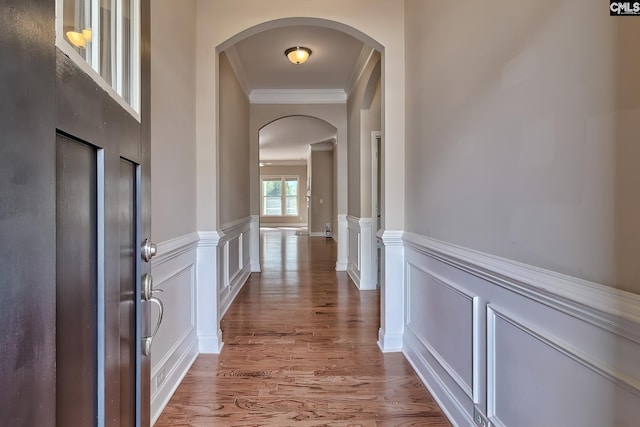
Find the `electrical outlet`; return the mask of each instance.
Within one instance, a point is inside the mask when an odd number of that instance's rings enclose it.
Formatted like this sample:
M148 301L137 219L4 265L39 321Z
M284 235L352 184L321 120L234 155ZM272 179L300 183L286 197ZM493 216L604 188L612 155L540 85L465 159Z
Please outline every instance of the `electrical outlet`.
M156 379L157 387L159 387L162 385L166 378L166 374L164 370L163 370L157 375Z
M489 421L476 405L474 405L474 412L473 416L475 424L480 427L492 427L491 423Z

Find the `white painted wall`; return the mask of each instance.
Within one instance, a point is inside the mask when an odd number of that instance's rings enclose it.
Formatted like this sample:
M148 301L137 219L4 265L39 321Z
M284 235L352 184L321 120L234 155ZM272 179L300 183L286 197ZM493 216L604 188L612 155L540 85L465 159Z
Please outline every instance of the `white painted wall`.
M151 19L153 23L151 34L151 43L153 54L151 60L151 148L152 234L154 241L161 242L196 231L196 140L195 127L196 105L196 54L195 39L196 1L154 0L151 6ZM174 30L181 27L181 31Z
M302 2L295 0L282 0L266 2L257 0L224 0L216 1L198 0L197 83L198 197L198 229L203 230L214 230L217 224L215 195L210 190L217 187L215 173L207 166L216 163L216 147L218 99L218 67L215 50L225 49L226 43L237 41L231 39L247 29L269 22L264 28L284 25L283 18L297 18L287 23L321 23L310 19L324 19L323 23L350 32L363 38L369 43L383 50L383 78L393 83L392 87L384 85L382 89L383 102L386 107L383 133L387 142L385 156L389 177L385 184L388 197L385 203L387 227L401 230L405 222L402 207L404 203L404 145L404 2L400 0L355 0L347 2L339 0L329 0L321 2ZM338 194L338 211L346 214L347 192ZM339 174L343 167L338 167L338 181L346 179ZM251 35L250 31L238 37Z
M640 293L640 200L637 196L637 185L640 180L640 148L637 125L640 121L640 52L636 46L640 36L639 20L611 17L600 1L584 0L473 3L407 0L407 74L406 229L435 238L633 292Z

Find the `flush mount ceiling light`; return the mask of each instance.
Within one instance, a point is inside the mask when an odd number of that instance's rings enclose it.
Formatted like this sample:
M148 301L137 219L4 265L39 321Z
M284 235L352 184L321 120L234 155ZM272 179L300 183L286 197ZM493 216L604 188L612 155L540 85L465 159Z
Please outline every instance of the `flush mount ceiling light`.
M292 47L285 50L285 54L292 63L297 64L301 64L307 61L312 52L309 48L297 46L296 47Z

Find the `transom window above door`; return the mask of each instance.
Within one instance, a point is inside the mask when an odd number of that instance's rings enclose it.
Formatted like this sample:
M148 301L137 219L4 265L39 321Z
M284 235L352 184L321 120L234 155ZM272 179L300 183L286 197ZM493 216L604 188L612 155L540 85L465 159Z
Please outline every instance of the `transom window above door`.
M139 120L140 102L140 0L57 0L56 45L92 78L123 107Z
M287 177L283 176L277 177L269 176L271 177L262 177L261 194L261 202L262 207L261 212L263 216L298 216L298 177Z

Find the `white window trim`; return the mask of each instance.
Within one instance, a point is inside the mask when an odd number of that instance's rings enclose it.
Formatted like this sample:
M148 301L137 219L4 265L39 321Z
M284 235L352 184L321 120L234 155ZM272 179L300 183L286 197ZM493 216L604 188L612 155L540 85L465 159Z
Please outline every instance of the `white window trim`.
M131 54L131 66L133 70L131 78L133 90L131 96L132 103L130 105L93 67L99 68L99 58L98 49L94 49L91 55L91 64L79 55L69 42L64 38L63 17L64 0L56 0L56 46L66 55L83 71L88 75L120 105L132 116L141 123L140 108L141 74L140 59L140 2L137 0L133 0L135 4L133 8L135 13L130 19L135 19L135 24L132 33L132 42L131 46L132 52L137 52L137 54ZM92 22L96 22L99 27L100 24L99 13L99 7L96 7L98 2L92 2ZM100 33L99 28L92 28L95 46L99 46L99 37ZM121 34L117 38L121 40ZM119 31L123 30L120 25ZM120 0L117 4L121 5Z
M300 177L296 175L261 175L260 180L260 216L266 218L293 218L298 217L300 213L299 209L300 199ZM297 183L297 192L296 196L297 204L297 213L295 214L268 215L264 214L264 181L268 181L279 180L282 182L281 203L281 212L286 212L286 200L285 181L295 179Z

